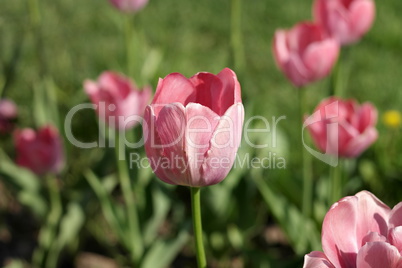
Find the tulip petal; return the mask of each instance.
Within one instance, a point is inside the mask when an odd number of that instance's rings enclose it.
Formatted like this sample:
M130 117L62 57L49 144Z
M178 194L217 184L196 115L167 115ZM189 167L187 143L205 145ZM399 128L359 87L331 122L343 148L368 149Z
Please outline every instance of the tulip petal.
M346 149L343 154L346 157L357 157L373 143L375 142L378 137L378 133L376 129L373 127L369 129L368 129L363 133L362 134L355 137L347 144Z
M389 231L388 238L391 244L397 248L399 252L402 252L402 226L397 226L399 227L391 228Z
M308 69L309 68L313 75L315 79L320 79L328 75L332 69L338 57L339 51L339 46L337 42L333 39L329 39L322 42L317 42L312 44L308 46L304 53L303 57L303 61Z
M397 249L393 246L385 242L370 242L363 246L359 251L357 256L356 267L359 268L396 268L400 267L401 261L401 257Z
M392 210L389 217L389 226L390 228L394 228L398 226L402 226L402 202L401 202L397 204Z
M219 77L222 83L222 88L218 103L220 103L220 111L218 115L222 116L233 104L242 102L241 97L241 88L236 75L232 70L228 68L224 68L217 76Z
M327 258L324 253L318 251L314 251L310 253L305 255L304 259L304 263L303 268L335 268L335 266L333 266Z
M186 152L188 161L189 169L191 173L191 186L196 187L206 186L206 184L201 175L201 168L205 155L209 148L212 136L219 122L220 117L210 109L197 103L189 103L186 108L186 119L187 123L186 128Z
M156 129L156 118L152 106L148 105L145 110L144 115L143 129L143 133L145 141L145 145L144 145L149 162L152 169L155 174L163 181L170 184L178 184L172 180L165 174L165 170L163 166L169 159L164 156L162 147L162 143L160 139L159 135Z
M357 127L357 128L361 134L362 133L368 128L374 126L377 122L377 118L378 114L377 113L377 109L370 103L363 103L358 112L358 121L359 123Z
M184 106L180 103L172 103L163 107L157 117L156 126L156 130L159 135L163 150L164 161L169 162L168 168L164 168L164 171L168 178L178 184L183 185L191 186L191 173L189 169L188 160L185 150L185 140L186 118Z
M335 267L354 267L357 253L359 248L357 239L356 238L356 228L358 220L357 217L358 198L354 196L350 196L342 199L333 205L326 215L324 219L322 230L322 247L327 257Z
M163 79L159 79L159 80L154 98L152 102L155 114L157 117L161 109L167 104L175 102L179 102L184 106L191 102L195 102L196 98L196 91L192 83L187 78L182 75L178 73L173 73L168 75Z
M205 181L206 185L212 185L218 183L226 177L233 165L239 145L240 146L243 121L244 119L244 109L242 103L238 103L231 106L227 111L224 116L221 117L217 126L214 132L210 143L210 147L206 154L205 160L202 166L201 173Z
M204 72L200 72L202 73L198 73L188 80L194 85L196 92L196 98L194 102L202 105L209 108L213 111L218 114L221 112L221 102L220 98L222 94L223 86L221 80L215 75L210 73ZM226 96L227 99L230 99L230 96ZM233 87L231 93L233 96Z
M358 222L356 231L358 243L360 243L359 246L363 246L363 238L370 232L376 232L382 236L386 237L388 232L388 218L391 211L389 207L386 205L374 195L367 191L361 191L355 195L358 199Z
M350 7L349 16L351 25L351 29L356 37L356 38L360 38L364 34L370 29L373 23L375 15L375 6L373 1L369 0L354 0Z

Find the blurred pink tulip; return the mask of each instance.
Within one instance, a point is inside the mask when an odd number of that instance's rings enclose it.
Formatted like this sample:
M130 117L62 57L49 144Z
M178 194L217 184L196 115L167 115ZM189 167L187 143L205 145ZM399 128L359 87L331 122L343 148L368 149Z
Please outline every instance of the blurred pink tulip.
M395 206L392 210L371 193L366 191L362 191L353 196L349 196L342 199L333 205L325 216L322 229L322 247L324 252L315 251L305 255L304 264L304 268L402 268L402 258L400 252L402 252L402 202Z
M144 128L145 147L152 169L161 180L170 184L200 187L218 183L226 177L232 166L241 140L242 128L244 117L244 109L242 103L240 86L235 73L226 67L217 75L205 72L198 73L189 79L178 73L173 73L160 80L152 104L147 106L144 117Z
M300 87L323 78L329 74L338 57L339 51L339 46L335 39L325 37L322 28L318 25L307 22L296 24L291 30L277 30L274 37L273 46L273 52L277 65L284 73L287 77L295 86Z
M0 102L0 134L4 134L9 133L14 129L14 124L17 118L18 112L17 107L13 101L6 99L1 99Z
M124 12L131 13L136 12L143 8L148 2L148 0L109 0L112 5L118 9Z
M151 98L152 92L151 88L147 86L141 91L132 80L122 75L109 71L107 71L102 73L97 81L88 80L84 81L84 88L92 103L96 105L96 110L100 119L107 123L111 127L117 128L122 130L131 128L140 123L145 109Z
M55 127L48 125L36 131L29 128L15 131L14 140L16 148L16 155L17 153L16 163L31 170L38 175L43 175L47 173L54 173L56 174L60 172L64 166L64 157L61 138L58 131Z
M339 41L343 45L353 43L359 40L371 27L375 17L375 3L371 0L316 0L313 9L314 16L317 23L321 24L327 33Z
M373 143L377 139L378 135L377 131L375 127L377 120L377 110L371 103L365 103L360 105L353 100L343 100L335 97L331 97L322 101L317 107L313 115L307 118L305 122L315 144L322 152L343 157L357 157Z

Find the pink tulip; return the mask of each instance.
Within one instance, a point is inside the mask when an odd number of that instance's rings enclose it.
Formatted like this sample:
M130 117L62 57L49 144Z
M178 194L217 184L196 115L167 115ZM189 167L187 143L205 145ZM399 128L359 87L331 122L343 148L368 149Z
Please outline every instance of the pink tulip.
M143 8L148 2L148 0L109 0L112 5L116 8L124 12L131 13L136 12Z
M0 102L0 134L4 134L8 133L12 131L14 127L14 122L16 121L18 113L17 108L17 107L13 101L6 99L1 99Z
M61 138L58 131L55 127L48 125L36 131L29 128L15 131L14 140L16 148L16 155L17 153L16 163L31 170L38 175L43 175L47 173L59 173L62 169L64 165L64 158Z
M300 87L326 77L330 72L338 57L339 51L339 46L335 39L325 37L323 30L319 25L307 22L298 24L289 30L277 30L274 37L273 48L274 55L277 65L284 73L287 77L295 86Z
M235 73L226 67L217 75L205 72L198 73L189 79L178 73L173 73L159 80L156 93L151 105L147 106L144 117L144 127L145 149L152 168L158 177L163 181L170 184L198 187L216 184L223 180L230 170L234 162L237 150L240 144L244 117L244 109L242 103L240 86Z
M106 71L101 74L97 82L89 80L84 81L84 85L85 91L91 100L96 106L96 110L100 119L107 123L109 126L123 130L131 128L137 125L143 115L145 107L149 103L152 93L151 87L147 86L142 90L138 89L134 82L124 76L110 71Z
M371 27L375 17L375 6L374 1L370 0L316 0L313 9L314 16L317 23L321 24L327 33L339 41L343 45L353 43L359 40Z
M392 210L371 193L363 190L354 196L345 197L333 205L325 216L322 229L322 247L324 252L315 251L305 255L304 268L402 268L402 258L400 253L402 249L402 202L395 206Z
M378 134L375 125L377 121L377 110L371 103L365 103L360 105L353 100L343 100L335 97L331 97L322 101L317 107L313 115L307 118L305 122L315 144L322 152L343 157L356 157L369 147L377 138Z

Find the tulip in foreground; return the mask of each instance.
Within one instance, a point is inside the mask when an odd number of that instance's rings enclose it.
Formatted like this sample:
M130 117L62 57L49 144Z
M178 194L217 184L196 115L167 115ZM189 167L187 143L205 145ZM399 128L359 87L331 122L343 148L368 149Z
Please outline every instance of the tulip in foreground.
M354 100L343 100L336 97L331 97L322 101L315 110L314 114L307 118L305 123L317 148L324 153L331 154L331 155L350 158L359 156L365 150L377 139L378 135L377 131L375 127L377 120L377 110L371 103L364 103L360 105Z
M17 118L18 112L17 107L13 101L6 99L1 99L0 102L0 134L4 134L9 133L14 129L14 124Z
M97 81L88 80L84 81L84 88L92 103L96 105L96 110L101 120L105 122L111 127L122 130L131 128L135 126L140 122L145 108L149 102L152 94L151 88L147 86L141 91L132 80L122 75L109 71L105 71L100 76Z
M326 77L332 69L338 57L339 51L339 45L335 39L326 37L324 32L320 25L306 22L295 25L291 30L277 30L274 37L273 46L273 53L278 67L295 86L300 87Z
M332 206L326 215L324 219L322 230L322 244L323 252L314 251L306 255L304 261L304 268L402 268L402 258L400 252L402 252L402 202L396 205L392 210L371 193L366 191L362 191L353 196L343 198Z
M22 166L31 170L38 175L44 175L48 173L58 174L64 166L64 158L61 138L58 131L55 127L49 125L44 127L43 127L36 131L32 129L28 128L20 130L17 130L14 136L14 140L17 154L16 163L20 166Z
M125 12L129 13L133 13L138 11L144 7L148 2L148 0L109 0L112 5L119 10Z
M333 37L343 45L354 43L360 39L371 27L375 17L375 4L373 0L316 0L314 4L313 11L316 22L322 25L328 35Z
M178 73L173 73L159 80L155 96L151 104L146 109L144 117L145 121L144 126L145 148L152 168L158 177L163 181L170 184L198 187L212 185L218 183L224 179L233 165L237 150L240 144L244 114L244 109L242 103L240 85L234 72L226 67L217 75L205 72L198 73L189 79Z

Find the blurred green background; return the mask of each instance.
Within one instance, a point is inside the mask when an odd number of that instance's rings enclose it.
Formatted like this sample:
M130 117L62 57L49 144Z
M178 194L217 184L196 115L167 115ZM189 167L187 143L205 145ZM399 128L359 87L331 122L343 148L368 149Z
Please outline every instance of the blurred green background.
M329 206L326 195L328 167L317 160L314 161L314 220L308 224L300 219L301 179L297 124L299 120L298 93L275 66L271 51L272 39L276 28L289 28L298 22L311 19L311 1L271 0L242 1L240 10L244 63L241 67L234 64L231 36L231 1L218 0L190 1L182 0L173 1L151 0L131 21L134 30L132 42L134 69L131 77L140 85L151 84L155 89L158 78L177 71L189 77L200 71L217 73L225 67L230 67L237 73L241 86L247 119L256 114L268 118L286 116L285 120L278 123L278 148L254 149L245 143L238 153L262 157L273 151L286 160L286 169L255 170L237 167L222 184L205 189L203 196L203 217L210 267L301 267L303 255L316 248L322 219ZM3 95L15 101L19 109L19 127L37 127L47 120L55 123L62 132L65 115L76 105L89 102L81 86L85 79L95 79L104 69L127 73L127 57L124 31L128 16L116 10L105 0L74 1L70 0L39 0L37 10L34 5L35 1L3 0L0 4L0 88L4 88ZM402 38L400 29L402 4L400 0L377 1L377 13L373 29L358 43L342 50L344 97L355 98L360 102L371 101L379 110L379 140L357 160L347 162L347 181L344 194L353 194L362 189L370 190L391 207L402 199L402 166L400 130L387 128L381 120L383 112L390 109L401 110L402 98ZM82 174L90 167L100 178L114 173L113 153L106 149L78 149L65 140L67 167L62 177L63 197L66 211L70 201L79 206L86 216L73 239L69 242L61 255L60 267L96 267L78 265L76 260L85 252L93 252L114 260L122 267L127 264L125 251L114 237L102 237L103 232L110 229L102 220L102 214L93 192ZM18 194L25 188L13 182L13 173L2 170L0 174L4 193L0 197L0 230L13 237L6 240L0 231L0 264L8 258L28 260L32 250L19 251L21 240L16 233L25 236L29 248L34 247L41 220L29 207L15 212L10 207L12 202L23 203ZM177 237L179 226L170 227L177 223L185 223L191 218L188 209L189 196L185 188L166 186L153 177L148 170L141 173L144 178L144 195L149 199L153 188L163 192L170 199L164 224L170 226L165 232L166 237ZM98 138L98 128L95 114L91 111L77 113L73 121L73 133L80 141L91 141ZM330 79L325 79L306 88L309 112L329 93ZM192 242L187 242L174 253L168 262L173 267L193 267ZM1 147L12 160L14 152L10 137L1 137ZM273 138L256 134L250 138L258 144ZM112 180L110 192L118 207L120 192L114 189ZM23 226L25 216L33 222L28 229ZM151 208L143 218L156 212ZM258 122L252 122L253 127L258 127ZM301 232L310 237L301 237Z

